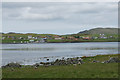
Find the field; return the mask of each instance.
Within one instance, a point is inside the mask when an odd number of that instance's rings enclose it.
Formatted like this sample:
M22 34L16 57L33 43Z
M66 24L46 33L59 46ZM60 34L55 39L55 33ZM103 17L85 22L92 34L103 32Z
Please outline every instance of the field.
M34 67L28 66L24 66L21 68L13 68L15 69L8 68L4 68L2 69L3 73L2 71L3 78L118 78L119 74L118 76L118 63L100 63L103 61L107 60L111 57L118 57L118 55L98 55L100 56L90 57L84 57L83 60L85 63L80 65L73 65L57 66L52 66L44 67L46 66L41 66L36 69ZM99 61L101 62L95 63L91 62L94 60Z

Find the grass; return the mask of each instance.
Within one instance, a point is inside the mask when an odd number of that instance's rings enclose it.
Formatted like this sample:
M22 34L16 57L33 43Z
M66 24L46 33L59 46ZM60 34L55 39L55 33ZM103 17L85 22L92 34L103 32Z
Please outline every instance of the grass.
M61 40L57 40L53 39L49 40L48 38L47 42L50 43L69 43L82 42L119 42L120 40L116 39L97 39L85 40L81 39L75 40L67 40L69 39Z
M118 78L118 63L107 63L109 64L101 63L92 63L93 60L97 60L102 61L108 60L111 57L117 57L116 53L115 55L100 55L93 57L89 57L85 58L84 56L83 60L85 63L81 65L73 66L74 65L58 66L51 66L47 67L41 66L36 69L33 69L35 68L29 66L25 66L21 68L14 68L13 72L11 69L12 68L4 68L2 69L3 73L2 71L3 78Z
M15 68L14 71L10 71L12 70L9 68L7 68L3 69L3 78L117 78L118 76L118 64L116 63L105 64L99 63L88 63L90 64L86 64L75 66L71 65L65 66L54 66L46 67L42 66L37 68L39 69L30 68L32 67L20 68Z

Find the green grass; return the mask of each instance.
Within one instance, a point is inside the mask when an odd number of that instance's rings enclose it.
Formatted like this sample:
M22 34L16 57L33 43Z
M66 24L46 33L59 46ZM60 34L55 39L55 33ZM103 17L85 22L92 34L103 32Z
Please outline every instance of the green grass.
M42 66L37 68L39 69L30 68L32 67L20 68L15 68L14 72L13 70L12 72L10 68L7 68L3 69L3 78L117 78L118 76L118 64L116 63L103 64L101 63L90 63L88 64L84 64L75 66L71 65L67 66L52 66L46 67Z
M34 67L26 66L22 68L14 68L13 72L11 69L12 68L4 68L2 69L3 73L3 78L118 78L118 63L107 63L109 64L101 63L92 63L93 60L97 60L102 61L108 60L111 57L117 57L117 55L97 55L99 56L91 57L83 58L84 64L75 66L71 65L63 66L51 66L47 67L41 66L36 69L32 68Z
M89 40L57 40L53 39L51 40L47 40L48 43L68 43L81 42L118 42L118 39L101 39Z

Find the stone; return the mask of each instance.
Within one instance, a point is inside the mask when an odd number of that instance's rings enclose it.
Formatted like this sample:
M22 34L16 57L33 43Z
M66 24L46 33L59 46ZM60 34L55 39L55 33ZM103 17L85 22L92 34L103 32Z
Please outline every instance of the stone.
M103 62L104 63L120 63L120 60L117 58L112 57L108 60Z
M117 63L120 63L120 60L117 58L111 57L108 61L108 63L115 63L113 62Z
M99 63L100 61L93 60L92 62L95 63Z
M35 67L39 67L40 65L41 64L37 63L33 65Z
M4 68L7 67L19 67L17 68L23 67L18 63L8 63L7 65L3 66Z
M49 61L49 59L46 60Z

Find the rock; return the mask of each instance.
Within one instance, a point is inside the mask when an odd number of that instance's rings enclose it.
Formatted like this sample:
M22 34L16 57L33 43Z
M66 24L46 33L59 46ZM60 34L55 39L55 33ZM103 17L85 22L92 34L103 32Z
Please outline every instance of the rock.
M92 62L95 63L99 63L100 61L93 60Z
M77 66L77 64L73 64L73 66Z
M40 62L40 64L46 64L44 62Z
M83 63L79 62L78 62L79 65Z
M35 68L41 66L39 65L41 64L37 63L33 65Z
M53 62L45 62L47 63L43 62L41 62L39 63L45 65L43 66L48 65L66 65L77 64L81 65L79 64L83 64L83 62L81 58L80 57L74 58L69 58L65 59L64 57L61 59L57 59Z
M49 59L46 60L49 61Z
M111 57L108 61L108 63L112 63L117 62L115 63L120 63L120 60L117 58Z
M95 63L98 61L94 60L91 62Z
M66 58L62 57L62 61L63 60Z
M77 57L78 58L68 58L65 60L63 59L61 60L57 59L54 63L53 61L51 65L65 65L78 64L83 64L82 59Z
M110 58L109 62L117 62L115 63L120 62L120 60L117 58Z
M40 64L45 65L51 65L51 62L45 62L47 63L43 62L40 62Z
M7 67L17 67L18 68L23 67L18 63L8 63L7 65L3 66L4 68Z
M103 63L105 62L100 62Z
M36 66L33 68L37 69L39 67Z
M11 68L11 71L14 71L14 68Z
M104 63L110 63L107 61L103 61L105 62L101 62Z
M104 63L120 63L120 60L117 58L112 57L107 61L102 62Z

